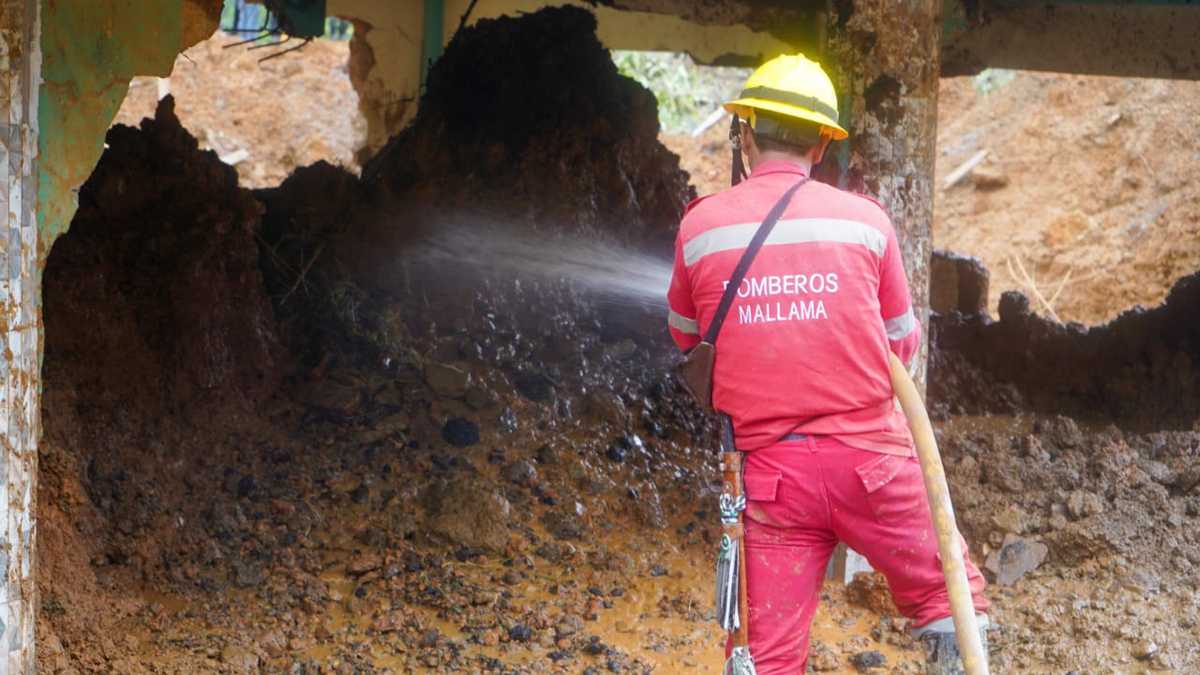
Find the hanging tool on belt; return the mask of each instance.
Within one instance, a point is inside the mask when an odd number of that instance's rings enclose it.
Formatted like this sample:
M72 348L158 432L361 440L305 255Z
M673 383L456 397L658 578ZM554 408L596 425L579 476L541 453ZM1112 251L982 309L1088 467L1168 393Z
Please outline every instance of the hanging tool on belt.
M731 652L724 669L725 675L756 675L755 667L749 651L746 577L744 571L745 550L743 516L746 502L742 477L744 454L736 449L733 425L730 417L718 411L720 420L722 488L719 503L722 533L717 565L716 601L718 623L731 634ZM713 410L712 391L716 352L715 342L739 288L758 251L763 245L794 195L810 178L805 177L787 190L770 211L754 235L732 273L721 300L701 342L687 353L678 370L683 385L704 408Z
M733 113L729 135L732 150L731 173L731 185L737 186L745 177L745 170L741 147L741 121L738 113Z

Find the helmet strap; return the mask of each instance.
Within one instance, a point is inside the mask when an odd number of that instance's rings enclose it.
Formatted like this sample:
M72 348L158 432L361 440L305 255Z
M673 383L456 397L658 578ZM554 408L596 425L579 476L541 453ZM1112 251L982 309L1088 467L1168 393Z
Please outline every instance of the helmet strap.
M741 149L741 122L738 114L733 112L729 136L732 147L731 180L731 185L738 185L746 175Z

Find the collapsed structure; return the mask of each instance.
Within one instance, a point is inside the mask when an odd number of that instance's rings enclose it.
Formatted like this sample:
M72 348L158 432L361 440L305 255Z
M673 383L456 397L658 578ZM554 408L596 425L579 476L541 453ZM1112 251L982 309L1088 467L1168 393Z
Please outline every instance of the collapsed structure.
M616 231L629 240L664 236L689 194L672 156L656 144L651 96L614 73L583 11L562 9L467 28L429 75L427 108L356 177L323 165L299 171L278 189L251 195L173 119L169 102L140 130L114 129L103 163L92 173L117 82L144 68L166 70L178 49L213 30L215 3L185 0L151 16L126 16L100 36L111 2L79 7L19 0L0 4L7 59L4 99L14 133L5 135L8 281L4 285L10 364L6 371L3 589L0 620L8 655L0 672L32 672L36 613L43 669L138 671L168 652L178 672L424 669L591 667L645 670L652 652L700 661L705 650L702 584L703 500L714 469L699 449L706 425L661 374L660 318L648 312L622 320L568 286L456 285L433 275L403 291L380 271L413 233L436 227L463 205L548 229L566 226ZM995 430L951 426L946 458L968 535L987 544L997 578L1020 578L1045 561L1078 587L1101 575L1113 588L1064 598L1047 584L1024 586L1009 598L1099 615L1098 628L1074 627L1071 639L1097 649L1068 654L1044 630L1052 616L1012 625L998 640L1002 665L1098 668L1110 655L1180 670L1194 666L1196 552L1184 534L1198 516L1195 435L1081 429L1069 418L1048 417ZM1165 306L1086 333L1038 320L1012 295L996 321L963 315L937 319L931 396L950 403L946 412L1104 410L1135 427L1187 426L1194 414L1194 329L1176 318L1194 307L1195 281L1184 281ZM939 34L936 3L836 3L835 9L733 1L705 7L649 1L605 4L706 22L757 21L822 26L790 41L830 32L821 49L843 65L855 143L844 150L830 178L876 193L893 209L916 290L926 288ZM954 2L956 45L981 35L967 68L1013 52L993 39L996 26L1033 21L1049 42L1069 25L1034 10ZM635 623L652 616L673 629L635 640L611 615L626 602ZM1152 25L1185 32L1195 13L1154 9ZM1106 608L1152 597L1161 604L1115 622ZM448 293L464 314L449 317L419 292ZM836 668L859 648L835 643L820 654ZM877 649L895 649L900 627L881 621ZM494 91L501 115L482 114L479 90ZM1160 72L1172 59L1131 60L1140 73ZM136 626L122 642L103 634L120 620ZM605 542L604 537L631 537L637 556ZM1012 396L995 396L997 374L1013 382ZM682 552L661 547L662 532L675 532ZM1113 7L1102 11L1146 18L1151 10ZM1126 640L1115 653L1101 647L1114 635ZM1071 363L1065 378L1041 366ZM1171 42L1141 45L1156 54Z

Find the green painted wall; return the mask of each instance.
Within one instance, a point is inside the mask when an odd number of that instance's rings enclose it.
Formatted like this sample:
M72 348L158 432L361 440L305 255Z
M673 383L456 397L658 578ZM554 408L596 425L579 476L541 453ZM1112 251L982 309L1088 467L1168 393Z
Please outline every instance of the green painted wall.
M39 92L39 205L40 255L43 261L56 237L67 230L76 208L78 189L91 173L102 152L105 135L128 90L129 81L136 75L169 76L177 54L185 47L213 32L217 24L208 0L41 0L41 32L43 82ZM219 17L220 3L216 0L215 15Z

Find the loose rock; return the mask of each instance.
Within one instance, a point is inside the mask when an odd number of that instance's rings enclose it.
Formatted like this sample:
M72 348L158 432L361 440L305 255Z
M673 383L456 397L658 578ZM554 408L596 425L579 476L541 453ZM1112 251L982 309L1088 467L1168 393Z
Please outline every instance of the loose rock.
M466 394L470 379L469 373L455 366L434 362L426 362L423 373L425 381L437 395L449 398L463 398Z
M1049 548L1043 543L1009 534L1000 549L992 552L985 561L985 567L995 575L996 583L1003 585L1011 585L1041 565L1045 561Z

